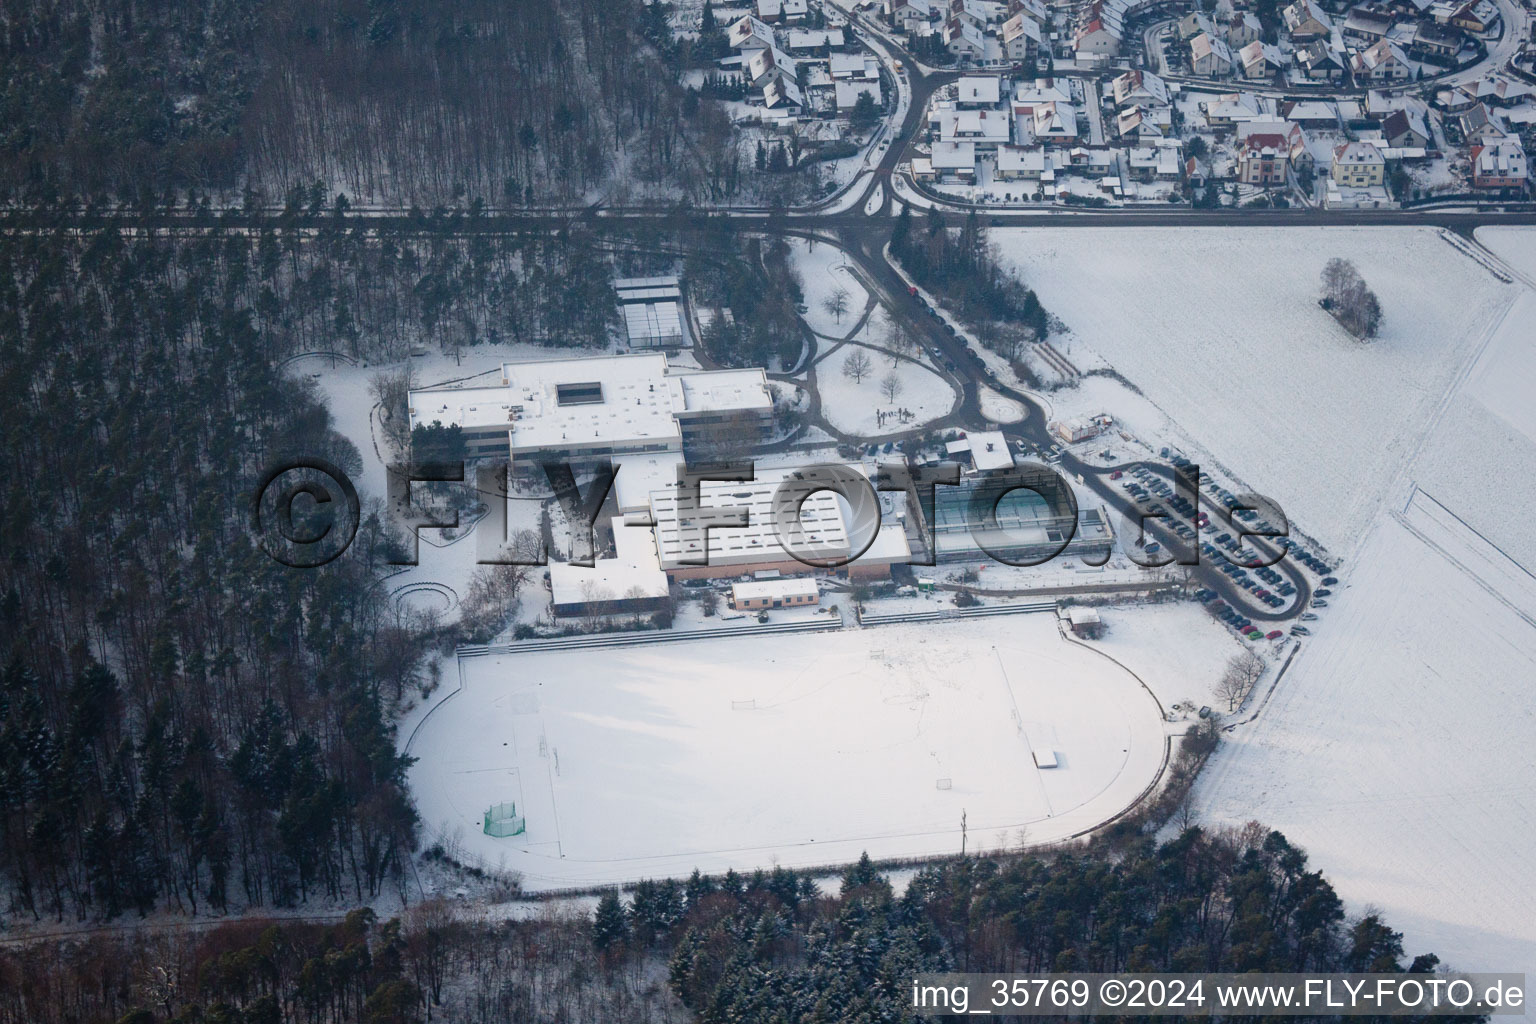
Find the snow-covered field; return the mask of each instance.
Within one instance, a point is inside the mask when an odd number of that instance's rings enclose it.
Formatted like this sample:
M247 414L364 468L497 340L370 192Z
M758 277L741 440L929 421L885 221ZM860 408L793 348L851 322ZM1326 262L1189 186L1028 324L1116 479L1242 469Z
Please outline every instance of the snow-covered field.
M1517 294L1429 229L1391 228L1010 228L991 231L1004 256L1075 336L1076 344L1093 349L1140 388L1150 402L1174 420L1204 451L1256 489L1277 499L1295 521L1338 554L1348 555L1432 427L1437 405ZM1368 345L1353 341L1317 304L1321 267L1333 255L1351 259L1380 298L1384 313L1381 337Z
M1475 240L1493 252L1518 272L1536 281L1536 231L1526 227L1484 226L1475 229Z
M1211 821L1235 824L1258 819L1303 845L1355 911L1374 905L1403 933L1410 955L1429 950L1461 969L1536 971L1536 893L1530 885L1536 853L1536 709L1530 693L1536 674L1536 548L1527 523L1536 504L1536 420L1529 401L1536 372L1530 333L1536 294L1526 288L1463 374L1425 395L1419 403L1436 409L1421 447L1404 460L1402 482L1375 518L1294 664L1254 723L1237 727L1197 787L1198 808ZM1536 253L1536 231L1500 236L1501 254ZM1424 276L1423 289L1448 304L1459 301L1456 284Z
M1133 802L1158 773L1166 747L1161 710L1149 692L1115 662L1060 638L1054 615L1033 614L940 624L690 642L594 651L545 652L463 659L463 691L443 700L413 737L411 785L426 827L486 866L521 872L529 890L689 873L846 862L866 851L879 858L958 851L962 810L967 816L971 850L1061 839L1110 818ZM481 833L481 816L489 804L513 799L528 822L526 835L497 840ZM1061 762L1056 769L1037 770L1031 751L1049 749Z
M834 337L845 337L857 323L868 302L868 293L852 272L844 254L829 243L799 238L787 238L792 262L801 277L807 311L803 316L814 332ZM826 303L839 289L846 294L846 311L839 317L827 311Z
M1536 715L1530 693L1536 674L1536 629L1393 518L1381 521L1361 551L1349 581L1257 721L1234 732L1197 787L1197 807L1203 816L1235 825L1257 819L1305 847L1356 913L1367 904L1381 909L1392 926L1403 931L1409 955L1431 950L1455 967L1472 970L1536 971L1536 891L1531 884L1536 855Z
M821 413L834 428L863 437L878 437L914 429L950 412L958 400L953 387L938 374L910 360L900 360L895 363L881 351L845 345L816 364L816 386L821 398ZM863 352L870 357L873 371L859 383L843 374L843 363L853 352ZM900 383L900 391L890 400L883 391L883 382L893 372ZM904 421L895 413L903 408L911 417ZM884 423L880 421L880 413L887 414Z

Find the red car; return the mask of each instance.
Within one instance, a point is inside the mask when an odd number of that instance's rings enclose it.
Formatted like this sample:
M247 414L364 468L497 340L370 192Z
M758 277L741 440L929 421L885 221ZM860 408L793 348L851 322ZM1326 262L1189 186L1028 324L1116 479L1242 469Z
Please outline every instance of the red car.
M1280 638L1284 635L1280 630L1273 630L1267 633L1265 638L1269 640L1275 640Z
M1120 479L1123 475L1122 471L1118 470L1114 470L1110 475L1110 480L1116 480Z

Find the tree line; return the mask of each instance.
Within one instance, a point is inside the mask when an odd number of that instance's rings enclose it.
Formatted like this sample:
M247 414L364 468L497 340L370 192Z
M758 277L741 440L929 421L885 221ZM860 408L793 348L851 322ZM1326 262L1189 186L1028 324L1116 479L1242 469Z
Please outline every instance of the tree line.
M753 170L741 157L738 135L718 100L680 86L677 72L697 59L691 40L673 40L663 4L585 0L554 4L525 0L196 0L168 5L129 0L20 0L0 14L0 195L30 202L131 198L174 190L237 198L247 191L274 205L293 187L318 181L357 200L401 206L480 200L498 205L577 201L599 185L620 197L683 194L695 202L728 198L740 190Z
M1440 963L1432 953L1408 957L1401 936L1374 912L1350 920L1330 884L1287 837L1252 822L1242 829L1186 829L1164 842L1135 831L1052 852L961 857L922 867L899 890L866 856L827 884L786 869L641 882L623 899L609 891L590 913L555 907L531 919L495 920L463 905L428 900L382 923L368 908L331 923L235 922L190 935L119 936L0 951L0 1024L299 1024L422 1024L430 1022L553 1024L561 1021L846 1024L920 1020L911 1007L910 980L923 972L1434 972Z
M923 224L914 223L909 207L904 207L893 230L889 251L918 285L943 297L984 344L1011 359L1017 359L1027 342L1044 339L1049 331L1049 317L1035 293L1004 267L973 209L960 229L946 228L936 210L931 208Z

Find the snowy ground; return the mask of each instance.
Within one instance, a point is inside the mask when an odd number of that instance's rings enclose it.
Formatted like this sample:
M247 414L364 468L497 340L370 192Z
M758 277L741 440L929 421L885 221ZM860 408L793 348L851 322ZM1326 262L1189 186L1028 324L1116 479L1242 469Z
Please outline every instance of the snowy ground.
M828 243L798 238L788 238L792 261L801 278L807 311L803 316L814 332L835 337L844 337L856 324L868 301L868 293L852 272L843 252ZM839 289L847 294L847 311L839 318L826 310L826 303Z
M1438 403L1507 309L1516 292L1426 228L1158 228L1063 229L993 229L991 236L1052 313L1065 321L1079 348L1093 349L1139 387L1150 402L1247 483L1278 500L1292 517L1339 555L1350 553L1405 465L1422 444ZM1331 256L1351 258L1380 299L1385 313L1381 337L1367 346L1350 339L1317 304L1320 270Z
M876 857L936 854L958 849L961 812L967 813L972 850L1060 839L1102 821L1128 806L1156 776L1165 753L1165 727L1157 701L1119 664L1060 638L1054 616L1035 614L934 625L682 643L589 652L528 653L463 660L464 690L438 706L415 736L411 782L426 828L458 841L466 857L521 874L527 889L596 884L691 872L847 862L866 850ZM511 799L529 822L525 836L495 840L480 833L481 815L488 804ZM1054 750L1061 767L1036 770L1031 749ZM755 709L733 710L732 702L755 701Z
M1475 240L1492 251L1518 272L1530 279L1536 280L1536 232L1529 228L1496 226L1483 226L1475 231Z
M1529 326L1536 311L1536 292L1525 290L1465 372L1415 403L1432 407L1423 444L1404 461L1401 481L1365 531L1365 538L1295 662L1255 722L1236 728L1197 787L1197 809L1212 821L1237 824L1257 818L1302 844L1355 911L1373 905L1404 935L1409 954L1432 950L1457 968L1536 971L1536 895L1529 884L1536 841L1536 717L1529 686L1536 677L1536 549L1527 524L1536 500L1536 420L1529 400L1536 371ZM1536 230L1489 239L1507 259L1536 252ZM1426 290L1448 304L1462 300L1456 284L1426 276Z
M914 429L950 412L957 400L954 390L940 375L909 360L900 360L895 363L881 351L850 345L845 345L816 364L816 385L821 398L821 413L834 428L861 437L878 437ZM860 383L843 376L843 364L852 352L863 352L870 357L873 369ZM884 380L893 372L901 384L893 401L882 390ZM904 420L896 413L905 409L911 417ZM886 413L884 423L879 416Z
M979 402L982 413L990 422L1002 424L1018 422L1024 418L1025 410L1021 404L998 393L989 388L979 387Z
M1403 930L1409 955L1432 950L1458 969L1536 971L1536 893L1530 884L1536 837L1536 804L1530 782L1536 775L1536 713L1532 710L1530 683L1536 676L1536 629L1394 518L1382 521L1361 551L1347 591L1339 595L1255 724L1235 729L1196 789L1201 816L1237 825L1256 818L1303 846L1355 912L1367 904L1381 909L1393 928Z

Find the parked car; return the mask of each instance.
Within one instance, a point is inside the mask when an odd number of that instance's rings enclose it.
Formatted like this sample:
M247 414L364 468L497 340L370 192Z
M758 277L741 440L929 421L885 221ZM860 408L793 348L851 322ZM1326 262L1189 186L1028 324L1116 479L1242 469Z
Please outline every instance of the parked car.
M1315 608L1324 608L1328 606L1328 601L1321 599L1314 599L1311 603L1310 607Z
M1300 625L1292 627L1291 632L1293 635L1308 636L1310 635L1310 630Z
M1281 638L1284 634L1278 630L1273 630L1265 635L1265 638L1269 640L1275 640Z

